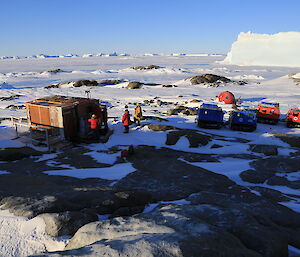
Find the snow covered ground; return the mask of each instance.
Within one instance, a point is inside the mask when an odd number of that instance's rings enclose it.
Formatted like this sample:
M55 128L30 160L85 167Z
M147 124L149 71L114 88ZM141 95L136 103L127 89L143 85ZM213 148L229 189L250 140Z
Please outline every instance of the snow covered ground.
M0 100L0 120L11 116L26 117L25 109L6 109L10 105L23 105L28 101L50 95L60 95L85 97L85 91L90 90L92 98L97 98L107 104L109 116L119 117L119 119L109 121L109 126L114 129L114 133L106 144L92 144L86 147L91 151L87 154L102 163L115 165L107 168L85 169L76 169L66 166L65 170L49 171L44 171L48 174L70 176L81 178L97 177L112 180L118 180L135 170L130 163L114 164L120 153L103 153L114 146L125 147L129 145L149 145L157 147L165 147L166 132L157 132L151 131L146 127L132 127L128 135L124 134L120 119L127 103L132 114L136 102L143 103L144 100L154 100L153 104L142 106L144 114L168 119L159 123L181 128L196 129L195 116L166 116L165 112L173 106L169 105L156 105L157 98L162 101L175 103L189 107L197 107L203 102L216 103L216 97L220 92L228 90L234 93L236 98L240 98L243 106L254 106L261 101L279 102L283 119L288 110L293 107L300 107L300 86L295 83L288 74L300 74L300 68L257 66L238 66L219 63L225 58L221 56L116 56L106 57L101 56L86 58L14 59L0 60L0 93L0 98L14 96L11 100ZM64 246L64 240L59 241L43 235L43 225L36 219L29 220L11 215L6 211L0 211L0 256L22 256L54 248L58 250ZM257 130L252 133L233 131L227 128L219 130L201 130L205 133L212 133L230 138L235 137L250 140L252 144L278 145L280 155L286 156L295 151L287 144L269 134L270 132L277 133L283 133L300 136L300 128L287 129L282 121L277 126L259 124ZM222 154L249 154L248 145L230 141L226 142L215 140L204 147L190 148L188 140L183 136L175 145L166 147L176 150L199 153ZM217 163L190 163L218 173L224 174L239 184L246 185L239 176L240 172L249 169L249 160L233 158L225 158ZM43 87L53 84L80 79L122 79L126 81L139 81L147 84L140 89L132 90L116 85L93 87L82 87L76 88L69 86L47 89ZM192 85L184 79L204 73L211 73L227 77L233 80L245 80L249 83L245 85L225 86L214 88L201 85ZM9 120L3 120L0 124L0 149L11 147L19 147L30 144L22 138L15 140L15 132ZM132 70L132 66L157 64L163 68L151 70ZM299 211L299 203L282 203L290 208ZM299 179L300 174L300 170L291 174L288 179ZM295 191L284 188L276 188L280 191L297 195ZM52 160L56 155L46 155L38 160ZM7 175L6 171L2 170L0 162L0 178ZM223 148L210 148L215 143L222 144ZM62 72L52 73L46 71L60 68ZM161 86L168 84L175 85L178 87L166 88ZM230 106L220 105L226 110L230 110ZM196 103L190 103L194 99L201 101ZM10 244L12 240L17 243ZM263 158L261 154L256 155Z
M0 256L7 257L25 257L32 254L44 252L44 251L63 250L67 242L67 238L53 238L45 234L44 230L45 226L44 220L38 217L28 220L27 218L19 217L15 216L7 211L8 210L0 211Z

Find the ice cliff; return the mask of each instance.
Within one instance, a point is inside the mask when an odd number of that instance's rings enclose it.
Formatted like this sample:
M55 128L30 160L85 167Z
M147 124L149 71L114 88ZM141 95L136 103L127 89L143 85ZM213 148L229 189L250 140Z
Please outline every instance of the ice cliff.
M233 43L230 51L227 55L223 62L225 64L247 65L272 66L300 67L300 32L282 32L275 34L259 34L248 32L247 33L241 32L238 37L236 41Z

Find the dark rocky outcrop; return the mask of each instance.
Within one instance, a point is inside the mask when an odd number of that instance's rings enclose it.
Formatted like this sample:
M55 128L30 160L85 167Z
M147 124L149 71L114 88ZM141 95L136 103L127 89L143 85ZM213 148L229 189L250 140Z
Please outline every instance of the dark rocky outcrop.
M55 73L62 72L62 70L58 68L59 69L54 69L46 71L49 73Z
M79 80L75 82L73 86L75 87L88 86L88 87L91 86L98 86L98 82L94 80Z
M24 109L27 107L24 105L10 105L5 108L7 109L12 109L17 110Z
M17 148L7 148L3 150L0 150L0 161L13 161L22 159L28 157L32 156L36 156L44 154L45 153L41 152L29 147L21 147Z
M157 69L162 68L160 66L156 65L150 65L146 66L139 66L131 67L132 69L137 70L144 70Z
M171 200L182 199L193 193L210 188L215 190L229 187L235 183L223 175L216 174L199 167L187 163L183 160L194 162L206 160L213 161L218 161L215 158L205 155L186 153L165 148L161 149L156 149L153 147L142 146L135 148L134 155L127 158L132 164L137 171L131 173L116 183L114 187L129 188L135 190L147 192L153 196L153 200Z
M179 129L173 126L171 126L160 124L148 124L147 127L152 130L155 131L164 131L173 130L177 130Z
M16 94L14 95L13 95L6 97L0 97L0 101L9 101L17 99L23 95Z
M178 115L180 113L186 115L197 115L198 111L198 108L194 108L182 106L177 106L176 108L170 109L167 111L167 115L171 116L172 115Z
M125 191L121 189L118 190L110 187L103 187L101 188L95 188L94 190L86 191L80 191L74 192L70 191L66 191L62 194L48 196L35 196L21 197L15 196L5 197L0 201L0 205L2 205L2 209L8 209L17 216L22 216L31 218L43 213L59 213L69 211L81 211L87 209L93 209L96 214L114 214L116 211L116 216L120 213L122 213L122 209L118 210L124 207L128 207L132 208L142 206L151 202L151 196L149 193L135 190L129 190Z
M66 211L68 212L56 213L46 213L36 216L43 219L45 223L45 232L49 235L55 237L69 235L74 235L77 230L84 225L91 222L98 221L98 217L96 214L89 212L74 212Z
M278 153L278 146L274 145L270 145L256 144L250 144L250 148L249 150L253 152L259 153L263 153L263 154L268 156L277 155Z
M262 159L257 159L250 163L251 169L244 171L239 176L245 181L256 184L261 183L266 183L270 185L277 185L286 186L295 189L300 189L300 179L296 179L290 180L285 177L290 174L299 170L300 164L300 158L298 157L274 156Z
M260 197L238 186L234 186L221 192L204 191L191 195L187 200L190 204L160 204L151 212L125 218L121 217L87 224L79 229L66 247L66 251L51 254L47 256L68 256L81 255L85 253L112 256L159 256L188 257L192 256L223 257L241 256L248 257L279 257L288 256L288 244L298 248L300 244L300 215L283 206Z
M274 133L270 134L273 135L278 138L282 140L284 142L290 145L290 146L300 148L300 137L298 136L288 134L278 133Z
M221 76L220 76L213 74L204 74L202 75L195 76L191 78L190 77L191 84L194 85L205 83L214 83L218 81L220 81L226 83L230 81L231 80L225 77Z
M129 82L129 84L125 87L128 89L140 89L141 88L143 84L139 82L135 81L131 81L133 82Z
M178 131L173 131L168 133L167 136L166 145L175 145L182 136L184 136L189 140L190 146L191 147L197 147L207 145L211 138L210 136L202 134L192 130L180 130Z
M115 85L123 82L125 80L117 79L103 79L105 80L100 80L99 79L98 84L103 85Z

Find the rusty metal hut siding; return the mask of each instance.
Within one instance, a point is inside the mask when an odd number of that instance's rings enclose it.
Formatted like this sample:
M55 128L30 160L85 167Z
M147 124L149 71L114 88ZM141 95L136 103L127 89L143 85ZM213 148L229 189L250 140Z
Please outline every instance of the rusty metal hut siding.
M86 126L87 120L93 109L99 108L99 100L95 99L83 98L75 97L55 96L51 96L35 100L31 102L26 102L26 109L28 121L29 125L33 125L48 128L51 134L66 139L72 139L76 137L81 137L86 135L88 131Z

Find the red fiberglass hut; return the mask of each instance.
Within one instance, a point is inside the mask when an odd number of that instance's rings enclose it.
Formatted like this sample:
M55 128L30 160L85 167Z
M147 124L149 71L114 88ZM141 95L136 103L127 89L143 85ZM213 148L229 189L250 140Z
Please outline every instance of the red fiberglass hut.
M225 92L220 93L218 97L219 102L224 102L226 104L235 104L236 101L234 96L231 92L227 91L223 91Z

